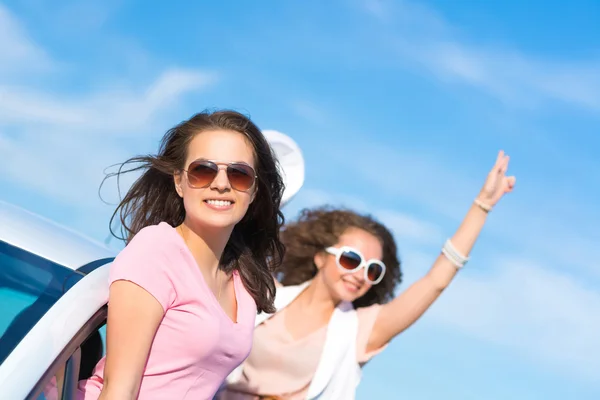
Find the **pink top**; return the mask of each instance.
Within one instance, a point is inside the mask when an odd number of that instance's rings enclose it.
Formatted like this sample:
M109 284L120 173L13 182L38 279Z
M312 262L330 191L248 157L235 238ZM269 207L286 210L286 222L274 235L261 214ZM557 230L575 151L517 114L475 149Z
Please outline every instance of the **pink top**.
M227 375L247 357L251 349L255 318L257 311L255 302L243 285L237 271L232 275L237 303L237 322L233 322L221 307L213 293L207 285L191 253L183 240L171 226L164 222L157 225L143 228L116 258L111 267L109 281L126 280L136 283L155 297L163 307L165 315L156 333L143 374L139 396L140 400L161 399L211 399ZM98 398L102 387L105 357L96 366L93 377L79 383L79 399L91 400Z
M257 399L251 394L281 396L288 400L294 400L305 399L310 384L316 371L326 338L327 325L321 328L303 338L295 340L288 331L285 324L286 314L285 309L257 327L254 334L253 345L251 353L244 364L241 380L219 395L219 400L244 400ZM379 304L357 309L359 324L357 338L357 364L364 364L385 347L367 353L366 348L369 337L380 309Z

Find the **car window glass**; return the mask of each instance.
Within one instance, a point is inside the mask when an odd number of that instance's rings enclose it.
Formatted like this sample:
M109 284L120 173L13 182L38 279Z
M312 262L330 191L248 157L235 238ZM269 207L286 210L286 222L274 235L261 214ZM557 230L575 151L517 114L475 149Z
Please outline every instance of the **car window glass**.
M55 373L52 377L44 386L43 392L35 400L62 400L64 396L62 396L65 379L65 366L64 364L57 368Z
M81 345L81 359L79 373L79 380L87 379L91 377L99 361L104 357L106 351L106 347L100 331L104 329L104 325L91 333Z
M74 283L81 279L83 275L70 269L0 241L0 303L2 310L0 314L0 365L14 348L45 313Z
M106 354L106 324L99 329L99 332L102 340L103 348L102 356L105 356Z

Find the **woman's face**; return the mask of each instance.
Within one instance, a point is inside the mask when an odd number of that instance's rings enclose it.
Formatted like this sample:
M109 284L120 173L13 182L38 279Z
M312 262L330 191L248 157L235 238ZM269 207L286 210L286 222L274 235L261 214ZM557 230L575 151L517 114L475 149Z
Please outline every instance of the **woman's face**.
M195 136L189 144L187 157L184 168L188 170L191 163L197 160L211 160L218 164L219 170L214 179L207 187L201 188L193 187L193 177L184 172L175 176L175 183L178 194L183 198L186 216L195 225L210 228L227 228L232 229L244 216L254 198L256 190L256 183L248 191L241 191L233 188L227 174L227 163L243 163L255 169L254 154L253 147L247 138L239 132L224 130L212 130L201 132Z
M315 264L319 270L318 274L323 279L335 301L353 301L365 295L372 286L364 277L364 268L348 273L339 268L335 256L324 251L315 255ZM366 260L374 259L381 260L383 253L382 245L379 239L369 232L356 228L350 228L344 234L340 236L339 241L331 247L339 248L343 246L349 246L360 252Z

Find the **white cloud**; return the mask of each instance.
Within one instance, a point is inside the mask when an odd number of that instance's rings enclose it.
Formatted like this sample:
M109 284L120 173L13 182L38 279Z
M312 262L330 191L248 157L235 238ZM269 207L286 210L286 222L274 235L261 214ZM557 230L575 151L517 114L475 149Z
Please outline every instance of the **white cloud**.
M595 111L600 111L600 58L586 62L576 62L547 59L537 59L513 49L502 49L495 46L480 46L468 44L460 38L457 30L433 9L408 1L396 3L380 0L365 0L362 7L382 24L376 31L380 41L385 41L396 54L401 57L400 61L408 63L421 71L425 70L444 81L462 83L482 90L513 106L529 107L536 106L548 101L559 101Z
M458 276L440 300L429 311L426 319L431 322L439 323L478 338L508 347L547 366L571 376L600 382L600 313L600 293L564 274L552 272L529 261L508 259L498 263L492 275L482 276L466 273Z
M59 5L52 2L47 6L39 10L47 15L54 21L54 25L65 31L76 34L80 34L92 30L97 30L103 26L109 18L111 11L115 6L116 1L106 0L101 2L76 0L78 1L63 2Z
M445 229L441 232L445 235L452 233L458 226L484 182L488 169L465 158L458 163L455 154L444 152L405 150L380 143L364 135L349 136L345 131L344 151L327 153L328 162L358 178L361 187L369 188L370 192L411 204L432 214L429 219ZM523 180L517 170L517 186L514 193L508 194L491 214L483 234L491 239L501 240L503 246L508 245L518 254L536 254L537 259L558 266L565 266L575 273L579 273L600 282L600 265L596 259L596 244L600 238L597 222L600 214L592 201L575 192L562 193L558 192L540 197L540 193L546 193L549 187L546 181L538 181L527 175ZM346 154L359 154L364 160L377 160L377 168L361 168ZM425 230L425 236L432 238L431 244L438 240L440 233L432 234L430 230ZM490 154L490 169L496 154ZM374 207L365 205L364 209L370 211ZM386 171L393 171L393 176Z
M304 187L285 210L286 214L291 218L295 217L299 210L303 208L310 208L327 205L349 208L357 212L371 214L390 229L403 249L403 241L407 240L410 245L439 245L443 244L443 235L440 227L430 222L415 217L406 213L384 208L375 210L366 202L357 196L348 195L340 193L333 193L317 189Z
M203 71L179 69L174 68L165 71L144 90L138 91L125 87L114 88L97 93L89 93L78 97L54 94L30 88L14 87L0 84L0 125L13 124L40 125L46 128L79 129L102 131L104 135L128 136L150 126L153 116L162 109L175 107L181 96L208 86L217 80L217 74Z
M0 76L17 72L21 73L25 70L44 70L49 69L53 66L53 62L49 58L45 52L34 43L28 36L18 20L11 14L7 8L0 4Z
M422 64L441 79L462 82L481 89L512 105L524 106L528 107L537 105L544 101L557 100L593 110L600 111L600 62L581 65L553 61L535 60L516 52L481 49L454 41L440 39L440 40L422 44L417 48L400 47L418 62Z
M312 123L317 124L322 124L328 121L329 115L320 107L316 104L312 102L304 100L295 100L290 102L290 108L294 113Z
M164 119L165 113L175 111L183 97L215 83L219 77L213 72L194 69L173 68L166 69L144 87L133 87L123 84L105 85L101 90L79 93L75 95L51 91L36 83L16 85L10 77L0 74L0 176L5 180L38 193L47 198L71 205L74 211L84 212L89 216L103 206L98 197L98 188L104 176L103 171L108 167L143 151L160 138L162 126L167 125ZM2 59L1 71L18 71L21 82L28 82L27 77L36 78L40 71L27 69L29 64L60 66L45 51L30 40L19 21L0 5L0 55ZM111 201L116 201L116 182L112 181L102 193ZM126 177L121 186L125 190L133 177Z
M382 21L385 20L387 21L389 16L388 12L388 8L383 0L364 0L363 4L366 10L373 15Z
M481 188L488 171L484 170L474 176L466 171L448 167L454 165L453 156L444 155L438 156L424 152L410 151L402 151L396 148L371 139L367 135L361 136L348 137L343 150L330 154L331 162L340 167L350 171L366 181L370 190L376 190L386 194L411 199L441 215L453 218L462 218L461 213L466 212L466 207ZM377 168L367 168L357 167L353 159L348 158L346 154L359 154L363 160L377 160ZM495 154L491 154L489 159L494 160Z
M298 193L292 201L286 205L284 210L288 218L294 218L302 208L312 208L320 206L330 205L347 207L359 211L366 209L366 205L364 201L355 196L351 196L338 193L333 194L333 193L304 186Z
M386 210L376 211L375 215L391 229L397 238L407 238L423 244L442 245L444 237L439 226L416 218L408 214L387 209Z
M19 134L9 136L0 129L0 158L4 161L0 166L4 178L39 190L44 194L70 203L77 204L96 195L105 168L132 155L121 138L131 136L144 136L148 144L154 135L157 139L161 133L156 130L162 112L168 109L172 110L182 96L213 82L210 75L200 71L169 70L165 72L146 90L139 93L128 91L117 93L92 93L77 99L69 100L40 91L16 92L11 96L2 96L0 103L0 125L11 125Z

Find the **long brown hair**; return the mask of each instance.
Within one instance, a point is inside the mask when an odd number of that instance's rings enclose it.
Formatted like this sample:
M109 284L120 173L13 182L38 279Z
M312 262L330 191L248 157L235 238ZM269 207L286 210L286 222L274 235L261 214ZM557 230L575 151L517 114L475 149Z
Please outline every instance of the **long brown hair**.
M283 285L296 285L311 279L317 274L317 268L314 263L314 256L328 247L336 244L341 236L350 228L357 228L369 232L380 240L383 250L382 260L386 266L386 272L382 281L375 285L363 296L353 302L355 308L385 303L394 298L394 291L397 285L401 283L402 277L400 262L397 256L397 247L391 232L382 224L369 215L362 215L350 210L325 206L317 208L303 210L297 220L286 225L282 230L281 239L286 247L285 255L282 263L276 271L278 278Z
M133 157L121 164L117 172L108 174L105 179L116 176L118 181L121 174L134 171L143 170L143 174L136 180L115 210L110 221L110 231L116 237L128 243L144 227L165 222L175 227L183 222L186 216L183 201L175 190L173 176L184 168L189 144L194 137L204 131L220 129L238 132L246 136L254 148L257 178L257 189L256 196L243 219L235 226L220 261L220 268L227 272L238 270L245 286L256 302L258 311L275 312L273 304L275 289L272 272L281 262L286 248L279 239L279 231L284 222L284 217L280 209L284 186L273 151L260 130L249 118L235 111L224 110L213 112L202 112L168 130L162 139L158 154ZM117 236L111 227L116 216L120 220L121 236Z

